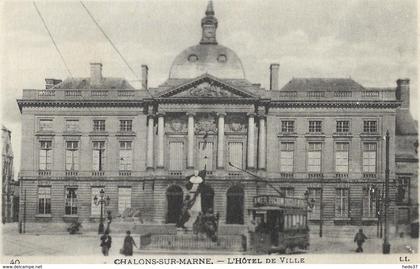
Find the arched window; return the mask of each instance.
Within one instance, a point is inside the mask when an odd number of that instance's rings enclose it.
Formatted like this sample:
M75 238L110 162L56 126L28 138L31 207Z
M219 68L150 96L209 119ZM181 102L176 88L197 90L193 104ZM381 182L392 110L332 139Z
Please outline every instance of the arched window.
M183 196L183 192L182 188L176 185L173 185L168 188L166 193L167 201L167 209L166 222L169 223L176 223L178 220L180 216L182 210Z
M242 187L240 186L231 186L227 192L227 202L226 223L229 224L243 224L244 222L244 192Z
M209 185L205 184L204 183L201 187L201 202L202 212L208 212L206 211L210 208L212 208L214 212L214 191Z

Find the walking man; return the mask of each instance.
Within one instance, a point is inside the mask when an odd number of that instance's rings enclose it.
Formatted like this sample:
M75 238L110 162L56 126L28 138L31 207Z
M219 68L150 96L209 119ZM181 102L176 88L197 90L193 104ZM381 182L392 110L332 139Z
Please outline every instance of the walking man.
M109 230L106 230L104 234L100 237L101 242L100 246L102 247L102 252L104 256L108 256L109 252L109 250L111 247L112 239L110 235L109 234Z
M356 252L363 252L363 250L362 246L365 241L367 238L368 237L364 234L362 229L359 229L359 230L358 234L357 232L354 238L354 242L356 242L358 247L356 250Z
M136 248L137 247L134 240L131 236L131 232L129 231L127 231L126 234L126 236L124 240L123 248L120 253L126 256L132 256L133 254L133 244Z

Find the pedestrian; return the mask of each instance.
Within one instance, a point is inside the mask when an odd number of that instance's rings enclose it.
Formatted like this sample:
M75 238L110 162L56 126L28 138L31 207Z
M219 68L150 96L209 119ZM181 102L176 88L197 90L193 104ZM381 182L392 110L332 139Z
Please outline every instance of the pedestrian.
M109 230L106 230L104 234L100 237L101 242L100 246L102 247L102 252L104 256L108 256L109 254L109 250L111 247L112 239L110 235L109 234Z
M133 254L133 244L136 248L137 247L134 240L131 236L131 232L129 231L127 231L126 234L126 236L124 240L123 247L121 250L121 254L125 255L126 256L132 256Z
M357 246L356 252L363 252L363 250L362 246L365 241L367 238L368 237L364 234L362 229L359 229L359 230L358 234L357 232L354 238L354 242L356 242L358 247Z

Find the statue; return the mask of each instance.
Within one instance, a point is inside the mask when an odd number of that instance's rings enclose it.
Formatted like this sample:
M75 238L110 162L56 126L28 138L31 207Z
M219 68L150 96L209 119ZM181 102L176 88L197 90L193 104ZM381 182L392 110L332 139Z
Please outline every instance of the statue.
M203 182L204 182L203 178L199 176L199 172L195 171L193 176L189 178L189 180L187 184L187 189L189 189L189 193L190 197L192 197L190 202L189 203L189 211L190 217L186 223L183 225L188 228L192 228L195 221L202 210L201 203L201 196L200 192L201 188L200 187Z

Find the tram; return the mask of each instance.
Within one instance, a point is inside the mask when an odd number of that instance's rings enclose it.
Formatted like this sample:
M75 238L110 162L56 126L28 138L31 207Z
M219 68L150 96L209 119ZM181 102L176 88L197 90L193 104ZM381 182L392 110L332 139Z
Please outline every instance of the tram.
M249 246L246 248L252 253L293 253L297 248L302 249L307 249L309 245L309 229L307 223L307 218L308 206L306 200L297 198L276 196L277 195L261 195L253 197L253 208L249 209L249 214L250 220L255 228L249 231Z

